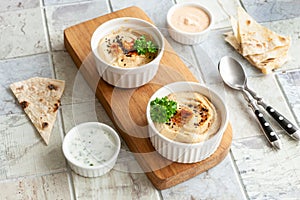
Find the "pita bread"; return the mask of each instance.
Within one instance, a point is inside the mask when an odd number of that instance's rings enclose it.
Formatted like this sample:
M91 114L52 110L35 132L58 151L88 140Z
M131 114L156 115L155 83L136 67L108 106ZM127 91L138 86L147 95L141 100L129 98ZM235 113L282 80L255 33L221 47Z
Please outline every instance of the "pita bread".
M231 17L232 32L225 33L225 39L229 44L249 61L253 65L261 70L264 74L268 73L284 64L287 60L287 53L291 42L289 37L281 36L266 28L259 24L245 12L242 8L238 8L238 15L239 19L237 20Z
M57 111L60 105L60 99L63 93L65 85L65 81L47 78L35 77L27 80L14 83L10 85L10 87L20 104L31 121L36 128L47 145L48 145L53 126L56 120Z
M241 40L240 36L238 32L238 23L236 19L234 17L230 16L231 25L232 27L233 35L236 39L239 44L241 43L240 39Z
M244 56L256 54L261 54L269 51L277 47L285 46L289 45L290 41L290 38L276 34L276 33L259 24L250 16L249 16L243 8L239 7L238 10L238 32L242 49L242 55Z
M242 52L240 44L237 39L232 32L229 32L224 34L225 36L225 41L227 41L237 52L241 54Z

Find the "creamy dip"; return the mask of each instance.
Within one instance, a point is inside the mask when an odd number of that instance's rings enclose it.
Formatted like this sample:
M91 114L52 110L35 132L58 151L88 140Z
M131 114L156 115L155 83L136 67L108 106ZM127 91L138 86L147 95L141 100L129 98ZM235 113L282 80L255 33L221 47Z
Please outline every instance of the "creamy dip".
M129 28L120 28L119 30L111 32L99 41L98 48L98 52L101 58L109 64L113 66L117 66L123 68L131 68L140 66L146 64L150 62L157 56L157 52L155 53L148 53L139 55L134 47L134 42L142 36L144 36L147 41L151 41L154 42L152 36L144 32L136 30Z
M208 15L205 11L198 7L190 6L184 6L176 9L171 17L171 24L176 28L182 31L187 32L195 33L196 32L200 32L204 30L208 27L210 23L210 19Z
M94 127L96 128L91 128L85 131L77 132L75 136L68 146L70 154L73 158L83 165L87 167L96 166L108 160L113 157L114 153L117 151L117 147L115 139L107 132L101 129Z
M155 126L159 133L172 140L184 143L196 143L201 142L206 140L215 134L218 130L220 126L220 118L214 105L210 102L208 98L204 96L199 93L193 92L179 92L168 95L168 99L177 102L177 110L175 114L168 122L164 123L155 123Z

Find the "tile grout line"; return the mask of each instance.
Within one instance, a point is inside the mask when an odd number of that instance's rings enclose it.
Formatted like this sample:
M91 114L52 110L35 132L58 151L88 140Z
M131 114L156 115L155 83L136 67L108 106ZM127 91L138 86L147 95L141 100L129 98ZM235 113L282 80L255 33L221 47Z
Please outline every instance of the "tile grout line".
M15 177L9 177L5 179L0 179L0 183L9 182L16 180L24 179L27 178L31 179L47 176L58 174L66 173L67 172L66 168L60 168L62 169L50 171L49 173L44 173L28 175L23 175Z
M50 65L52 70L52 75L56 78L55 66L54 65L53 58L53 54L50 40L50 36L48 23L46 13L46 7L44 4L43 0L40 0L40 8L42 13L43 23L47 45L49 60ZM66 166L66 171L68 182L69 192L71 199L75 199L76 195L74 182L72 177L72 173L70 168L68 164L66 159L65 158ZM64 130L63 117L61 109L60 109L58 113L58 119L59 131L62 143L63 145L64 134Z
M113 12L113 7L111 1L112 0L106 0L107 5L108 7L108 11L109 13Z
M53 75L55 79L56 77L55 69L53 59L53 54L51 50L52 49L50 40L50 36L48 24L46 13L46 8L43 4L43 0L40 0L40 7L42 14L43 27L44 29L46 42L47 44L47 53L49 57L49 63L51 67L52 75Z
M294 112L293 108L289 102L288 96L286 94L284 88L283 88L281 83L279 79L279 75L285 73L283 72L279 72L275 74L275 80L280 90L282 95L283 95L285 102L289 109L294 119L294 120L298 125L299 127L300 122L297 117L295 113ZM300 73L300 70L298 69L294 70L290 70L286 72L285 71L286 75L288 72L299 71Z
M69 185L68 184L69 188L71 199L77 199L75 198L76 196L75 185L73 180L72 171L70 167L66 158L64 158L64 159L66 163L66 169L67 177ZM63 121L63 116L62 111L63 110L59 109L58 118L59 116L59 130L62 141L62 145L63 143L63 141L65 134L64 132L65 128ZM61 147L62 149L62 146Z
M204 75L202 71L200 66L201 66L198 57L197 59L197 55L196 52L195 47L191 46L191 51L192 49L193 56L196 62L195 64L198 66L195 66L197 69L201 77L198 77L202 80L203 84L206 84L206 79L205 81ZM199 46L201 47L200 44Z
M243 182L243 178L242 180L241 174L240 174L238 169L239 169L236 163L235 161L234 163L234 156L232 151L230 148L229 154L231 163L232 163L233 168L236 175L236 178L241 188L242 194L244 195L245 199L250 199L249 195L248 194L244 183Z

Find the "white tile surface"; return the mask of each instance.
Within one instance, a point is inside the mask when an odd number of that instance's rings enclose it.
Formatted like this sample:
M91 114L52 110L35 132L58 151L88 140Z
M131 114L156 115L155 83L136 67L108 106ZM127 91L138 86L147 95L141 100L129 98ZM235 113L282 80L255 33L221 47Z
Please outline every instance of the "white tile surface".
M71 196L69 192L65 192L69 190L69 185L67 175L66 173L60 173L56 174L49 175L36 177L23 177L18 179L10 180L4 182L0 182L0 187L1 199L9 200L12 199L71 199Z
M103 107L98 101L99 100L93 100L95 101L91 101L69 105L64 105L61 107L62 109L63 118L65 134L73 127L81 123L92 121L96 121L104 123L112 127L113 127L113 124L106 113Z
M74 182L76 198L79 199L143 199L148 200L153 199L160 199L159 193L153 186L147 178L145 174L131 173L126 173L113 170L101 177L90 179L84 178L73 173L73 178Z
M291 18L298 17L298 11L300 8L300 4L298 0L279 0L263 1L243 0L243 4L248 12L257 20L260 22L265 21L270 21L287 19Z
M76 4L71 4L55 6L46 6L46 15L48 30L49 30L51 49L54 50L64 50L63 33L64 29L71 26L87 20L95 18L105 14L108 12L108 7L105 1L94 1L92 2L87 2Z
M35 54L45 52L47 51L46 35L44 31L45 30L43 24L42 11L39 7L37 8L27 9L9 12L0 12L0 33L1 31L0 42L1 46L0 51L0 59L10 58L15 57Z
M16 0L5 0L7 1L2 1L0 5L0 12L11 11L16 10L20 10L30 8L36 8L40 6L40 1L38 0L28 0L24 1Z
M164 29L167 27L166 18L168 9L173 5L173 4L172 0L163 0L165 1L157 0L149 0L145 1L135 0L130 1L116 0L111 0L111 3L113 11L114 11L128 7L132 6L136 6L141 8L150 18L159 29Z
M238 180L237 176L229 154L220 164L210 170L191 179L190 180L177 185L169 189L162 191L163 199L181 200L186 199L186 200L191 199L221 199L219 200L228 199L246 199L240 184Z
M298 70L296 71L292 71L285 73L281 73L277 75L278 80L282 87L283 91L286 96L289 103L293 112L297 119L298 125L299 127L300 125L300 71Z
M23 113L23 112L10 89L9 85L15 82L22 81L32 77L37 77L35 76L43 77L47 77L52 78L52 73L49 54L41 54L19 58L13 59L4 60L0 60L0 115L10 114L15 113Z
M67 4L78 3L83 2L82 0L43 0L43 2L45 6L54 5ZM83 1L85 2L90 1L88 2L94 1L98 1L96 0L85 0Z
M8 116L0 116L0 165L0 180L25 176L29 176L52 173L58 171L62 171L66 169L66 163L63 156L61 146L62 143L61 134L59 130L58 123L55 123L48 146L46 145L41 137L29 120L26 115L10 115Z
M299 158L299 144L284 134L279 134L283 144L283 149L276 151L265 144L265 139L263 136L257 137L250 137L245 139L235 140L234 141L231 148L237 165L248 195L250 199L297 199L300 195L300 170L298 166L300 161Z
M63 105L67 104L78 103L88 101L94 101L95 99L95 92L91 90L87 83L83 77L70 56L67 52L63 51L57 51L59 52L54 52L52 55L53 63L55 70L56 78L58 79L65 80L66 85L65 86L65 90L63 95L61 101Z
M231 30L229 27L225 29L212 31L211 32L207 40L199 45L192 46L195 50L197 59L199 61L201 69L204 75L204 78L207 83L221 83L222 81L219 76L218 69L218 64L220 60L223 56L229 56L234 58L238 60L243 66L245 71L248 76L260 76L263 74L258 69L254 67L245 59L238 53L227 43L225 42L223 34ZM212 66L205 60L207 59L211 60Z

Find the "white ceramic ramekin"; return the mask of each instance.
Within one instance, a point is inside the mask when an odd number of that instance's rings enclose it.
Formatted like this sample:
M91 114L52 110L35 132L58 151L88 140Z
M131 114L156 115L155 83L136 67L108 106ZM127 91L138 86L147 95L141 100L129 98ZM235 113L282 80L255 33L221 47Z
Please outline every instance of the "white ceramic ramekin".
M63 144L63 153L66 158L71 169L78 174L85 177L96 177L101 176L110 171L114 166L118 156L120 149L121 144L120 139L116 131L107 125L97 122L87 122L78 125L72 128L67 134L64 139ZM114 151L111 157L107 160L103 162L91 166L87 164L84 164L76 158L77 154L73 153L70 147L72 142L81 143L85 149L82 151L89 152L88 155L94 158L88 157L86 159L101 159L96 157L98 152L93 152L91 147L90 150L86 144L93 145L99 145L100 141L96 138L91 141L87 141L90 139L87 135L87 131L92 130L104 130L114 141L113 146ZM86 154L86 152L81 154ZM78 139L79 136L80 141ZM78 147L78 149L82 147Z
M171 37L176 41L183 44L191 45L200 43L206 40L212 27L213 23L213 16L211 12L204 6L198 3L188 2L186 3L182 3L176 4L170 8L167 14L167 17L168 31ZM200 32L197 32L193 33L180 30L172 25L171 20L171 18L174 13L177 9L182 7L186 7L187 6L191 6L199 8L206 12L210 19L210 23L208 27L204 30Z
M160 31L152 24L144 20L140 19L127 17L123 17L110 20L100 25L94 32L91 39L91 47L95 60L97 69L101 77L108 83L114 86L125 88L133 88L141 86L149 82L154 77L157 72L159 65L161 59L163 54L164 48L164 39ZM154 43L158 45L158 50L159 52L156 58L149 63L138 67L130 68L123 68L107 64L99 55L97 49L98 44L101 39L113 31L118 31L121 27L130 28L137 30L140 30L149 34L154 38Z
M148 130L150 139L155 149L159 153L164 157L172 161L182 163L193 163L198 162L207 158L215 152L219 145L222 138L223 134L227 127L228 123L228 113L227 108L224 102L219 95L210 89L204 86L199 83L191 82L176 82L167 85L163 87L156 91L150 99L147 108L146 112L148 124ZM207 140L202 142L190 144L174 141L164 136L158 132L150 116L150 102L157 97L161 98L175 92L189 92L187 91L198 92L202 94L208 98L216 108L217 111L221 118L221 124L219 129L216 134L212 136Z

